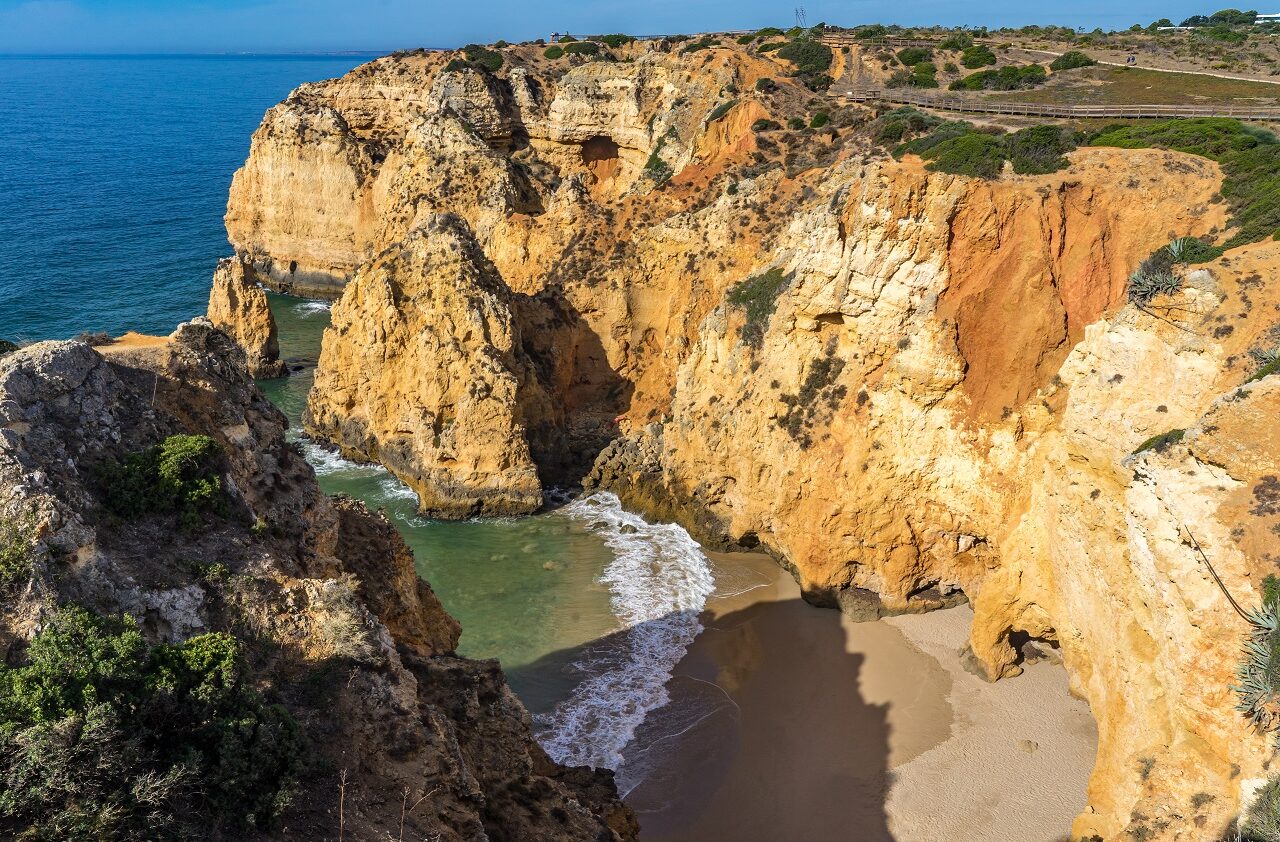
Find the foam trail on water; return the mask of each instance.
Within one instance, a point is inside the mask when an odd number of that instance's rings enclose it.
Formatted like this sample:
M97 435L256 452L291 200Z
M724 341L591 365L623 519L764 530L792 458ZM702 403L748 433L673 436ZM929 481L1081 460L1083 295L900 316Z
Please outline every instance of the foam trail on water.
M321 446L308 438L299 438L304 456L311 465L318 477L337 477L346 479L379 478L377 484L378 492L382 498L388 501L399 500L408 500L417 501L417 496L409 487L379 464L359 463L342 457L338 452Z
M669 702L667 686L674 669L702 628L697 617L715 586L710 564L697 543L679 525L654 525L623 509L616 495L600 491L576 501L560 510L563 515L584 523L603 538L615 557L599 579L612 590L611 606L623 630L590 649L573 667L586 676L565 701L538 719L541 744L555 760L565 764L617 769L623 761L622 752L648 713Z
M332 302L321 300L304 300L294 304L294 310L301 318L310 318L320 314L326 314L330 312L332 307Z

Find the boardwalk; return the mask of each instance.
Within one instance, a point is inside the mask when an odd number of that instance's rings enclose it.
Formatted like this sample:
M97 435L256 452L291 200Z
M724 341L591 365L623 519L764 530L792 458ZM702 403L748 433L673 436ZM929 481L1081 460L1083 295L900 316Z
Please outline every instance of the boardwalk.
M1015 102L993 99L929 93L908 88L892 89L855 89L836 93L839 97L856 102L879 102L958 112L1062 118L1119 118L1126 119L1190 117L1230 117L1243 120L1280 121L1280 107L1268 107L1221 105L1073 105Z

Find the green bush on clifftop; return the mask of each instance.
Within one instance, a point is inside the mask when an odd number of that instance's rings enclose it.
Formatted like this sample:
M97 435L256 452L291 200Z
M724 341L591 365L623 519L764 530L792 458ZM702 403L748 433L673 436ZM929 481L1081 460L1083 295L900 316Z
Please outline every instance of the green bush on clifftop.
M1219 162L1224 174L1221 194L1231 209L1231 225L1238 230L1222 246L1229 248L1273 237L1280 240L1280 141L1268 131L1248 126L1230 118L1198 118L1160 121L1141 125L1115 125L1107 127L1090 138L1089 145L1128 148L1162 148L1198 155Z
M184 529L199 527L205 513L223 511L226 504L217 467L220 453L217 443L207 436L174 435L152 448L126 456L122 462L111 460L98 467L98 478L106 508L120 518L135 519L147 514L176 512Z
M77 606L60 607L31 642L21 665L0 665L0 830L5 838L98 840L211 837L231 831L269 828L288 803L302 769L303 743L297 724L281 706L267 704L248 682L241 645L225 633L199 635L177 645L148 645L133 619L101 618Z

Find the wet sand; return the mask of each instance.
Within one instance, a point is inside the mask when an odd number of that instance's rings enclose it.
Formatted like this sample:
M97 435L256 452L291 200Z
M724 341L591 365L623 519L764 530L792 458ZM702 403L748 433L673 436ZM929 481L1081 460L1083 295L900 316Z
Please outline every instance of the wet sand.
M1085 807L1085 789L1096 746L1096 735L1086 704L1069 696L1062 666L1045 662L1029 665L1023 676L991 685L963 671L959 660L972 615L968 607L860 624L804 604L793 581L764 555L712 555L719 586L703 617L704 630L678 667L669 687L672 702L649 715L628 752L618 782L641 820L642 838L656 842L727 840L825 839L972 842L1048 842L1067 838L1071 820Z

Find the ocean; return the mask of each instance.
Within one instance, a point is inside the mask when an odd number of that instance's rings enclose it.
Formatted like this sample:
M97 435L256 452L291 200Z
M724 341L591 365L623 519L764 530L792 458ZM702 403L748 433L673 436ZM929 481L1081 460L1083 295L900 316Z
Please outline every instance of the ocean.
M114 57L0 57L0 197L0 338L22 342L70 338L85 332L164 334L205 310L210 276L218 258L230 253L222 220L229 183L264 112L300 83L340 75L369 57L342 56ZM534 517L449 523L419 517L413 493L378 466L353 464L308 443L307 451L326 491L348 493L387 513L414 550L419 570L464 628L460 654L501 660L513 688L534 714L538 735L552 756L565 762L618 768L624 748L648 713L668 702L666 682L700 627L698 615L714 589L717 571L702 549L678 526L649 524L623 509L611 494L564 495L555 509ZM285 358L314 363L330 311L325 303L271 295ZM261 385L296 425L312 379L307 368L294 376Z

